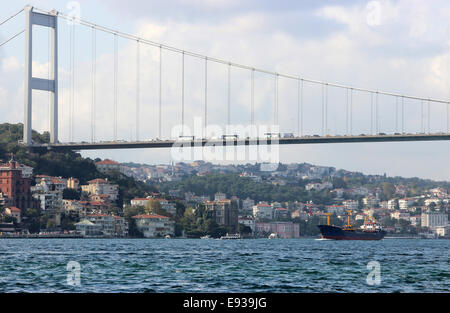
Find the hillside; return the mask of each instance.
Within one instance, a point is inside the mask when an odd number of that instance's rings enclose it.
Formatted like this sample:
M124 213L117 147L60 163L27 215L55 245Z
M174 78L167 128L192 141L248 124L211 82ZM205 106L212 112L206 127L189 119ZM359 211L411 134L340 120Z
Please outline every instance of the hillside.
M78 153L72 151L62 152L49 151L41 154L37 153L33 153L17 142L23 138L23 124L0 124L0 160L6 161L10 159L10 155L12 152L18 162L34 168L34 174L68 177L75 177L79 179L81 184L85 184L90 180L97 178L108 178L114 183L119 184L120 197L119 202L128 201L136 196L142 196L147 193L155 191L154 187L145 184L128 177L108 176L97 171L94 160L88 158L84 158ZM33 140L38 143L49 143L49 133L45 131L42 135L33 130L32 135Z

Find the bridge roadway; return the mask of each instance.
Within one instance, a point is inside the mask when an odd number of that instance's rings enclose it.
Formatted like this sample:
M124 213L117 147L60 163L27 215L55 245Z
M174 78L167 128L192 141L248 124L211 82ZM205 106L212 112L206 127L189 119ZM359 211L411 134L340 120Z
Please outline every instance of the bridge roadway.
M337 143L353 143L394 142L417 141L439 141L450 140L450 133L439 133L435 134L403 134L369 135L347 136L309 136L285 138L244 138L209 139L179 140L159 140L130 142L122 141L99 142L87 143L88 142L74 143L40 144L33 144L29 147L35 152L44 152L50 150L58 151L73 150L79 151L84 150L128 149L147 148L170 148L176 145L186 147L217 146L261 145L276 144L284 145L289 144L314 144Z

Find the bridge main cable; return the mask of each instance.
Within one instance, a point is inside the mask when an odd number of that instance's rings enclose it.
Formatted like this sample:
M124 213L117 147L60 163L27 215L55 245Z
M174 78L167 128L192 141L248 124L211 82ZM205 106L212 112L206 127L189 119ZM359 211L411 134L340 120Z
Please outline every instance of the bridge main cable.
M363 88L357 87L334 83L330 83L307 78L290 75L253 67L208 56L193 52L188 51L142 38L103 26L87 21L81 19L77 19L77 22L82 25L90 27L94 27L98 30L114 34L123 38L136 41L138 40L143 43L181 54L184 53L185 55L202 59L206 59L209 61L248 70L252 70L269 75L277 75L284 78L295 80L303 80L303 81L315 84L325 85L338 88L349 89L356 91L371 93L376 93L383 95L397 97L401 97L405 99L422 100L438 103L450 104L450 100L445 100L421 97L409 95ZM68 20L72 20L74 18L58 11L58 17ZM48 14L49 12L36 8L34 9Z

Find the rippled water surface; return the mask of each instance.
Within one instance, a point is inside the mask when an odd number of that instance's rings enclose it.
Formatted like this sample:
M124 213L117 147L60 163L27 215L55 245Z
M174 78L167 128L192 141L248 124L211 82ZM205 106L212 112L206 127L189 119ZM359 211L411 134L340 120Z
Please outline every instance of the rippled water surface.
M313 239L205 240L183 239L158 240L144 239L0 239L0 292L238 292L450 292L450 240L390 239L379 241L322 241ZM81 286L67 285L67 264L72 260L81 265ZM365 281L371 269L366 268L369 261L380 262L380 285L370 285Z

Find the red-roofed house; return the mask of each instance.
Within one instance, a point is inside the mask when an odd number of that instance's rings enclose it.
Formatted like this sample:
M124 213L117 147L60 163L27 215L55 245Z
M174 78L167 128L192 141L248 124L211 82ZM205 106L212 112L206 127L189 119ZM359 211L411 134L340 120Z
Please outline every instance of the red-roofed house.
M153 214L145 214L141 215L137 215L132 217L136 222L137 229L143 233L144 237L148 238L161 237L168 235L173 236L175 231L174 222L167 217L159 215Z
M265 203L260 202L254 206L253 207L253 216L257 219L269 219L269 220L273 219L273 207Z
M21 210L19 208L15 207L8 207L10 208L5 208L4 213L5 211L5 214L12 217L16 219L17 223L21 223Z
M7 203L11 203L14 206L26 210L24 209L35 207L31 194L31 179L23 176L22 170L19 168L19 164L12 159L9 163L4 164L0 164L0 193L2 193L2 197L6 197L10 199Z
M289 216L289 212L287 208L276 208L274 211L274 219L279 220L287 219Z

